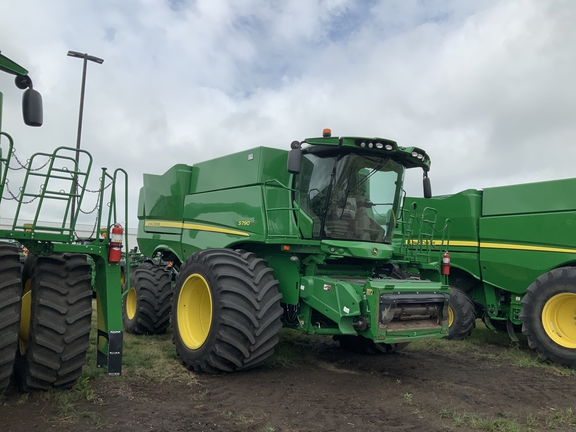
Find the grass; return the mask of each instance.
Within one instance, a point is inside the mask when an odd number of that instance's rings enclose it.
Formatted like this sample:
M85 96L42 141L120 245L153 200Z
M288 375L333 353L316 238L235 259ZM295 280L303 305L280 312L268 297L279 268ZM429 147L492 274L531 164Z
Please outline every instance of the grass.
M175 349L170 334L164 335L142 337L128 334L124 334L123 363L123 379L143 379L160 383L175 383L186 384L191 386L198 383L195 375L182 366L175 352Z
M576 416L570 408L562 410L557 410L550 408L549 410L540 412L536 415L530 414L524 419L519 419L511 414L507 414L497 417L483 416L473 413L467 413L456 411L442 410L438 413L440 418L452 420L457 427L464 427L475 430L491 432L514 432L529 431L552 430L568 427L572 428L576 427Z
M193 385L197 384L196 376L181 366L175 351L171 334L148 336L138 336L123 332L122 375L118 380L127 380L142 379L162 383L166 382ZM105 375L105 370L96 367L96 336L97 332L96 313L92 313L92 329L90 337L90 346L87 356L86 364L83 369L82 378L91 381ZM93 304L94 310L97 306Z

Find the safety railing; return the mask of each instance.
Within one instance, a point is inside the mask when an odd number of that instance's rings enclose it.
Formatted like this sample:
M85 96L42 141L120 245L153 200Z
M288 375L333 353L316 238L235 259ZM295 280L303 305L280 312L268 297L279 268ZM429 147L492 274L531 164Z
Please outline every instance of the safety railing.
M425 207L422 211L418 211L415 207L410 209L402 209L402 217L398 222L394 243L398 252L409 260L416 262L430 262L438 258L431 255L445 251L449 246L450 232L450 219L446 219L443 223L442 227L438 229L438 217L436 209L429 207Z
M268 238L291 238L296 239L300 238L300 217L294 218L294 213L299 209L293 205L282 205L272 204L270 195L275 194L279 203L293 203L292 196L293 193L298 193L298 191L283 184L276 179L266 181L263 185L263 198L266 215ZM284 194L277 194L280 190Z

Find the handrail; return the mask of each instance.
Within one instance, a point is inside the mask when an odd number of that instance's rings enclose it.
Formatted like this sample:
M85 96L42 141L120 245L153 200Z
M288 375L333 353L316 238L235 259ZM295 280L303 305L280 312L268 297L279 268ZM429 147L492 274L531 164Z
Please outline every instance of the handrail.
M4 132L0 132L0 136L4 136L8 139L9 143L8 150L8 154L5 158L1 156L1 147L0 150L0 171L1 169L0 176L0 201L1 203L4 192L4 188L6 183L7 175L14 147L14 143L13 139L9 134Z
M407 256L410 260L417 261L426 261L430 263L432 252L440 252L449 247L450 235L450 219L446 219L442 228L438 229L437 210L431 207L425 207L419 214L415 208L411 210L402 209L403 215L402 220L399 224L402 232L399 250L401 254ZM408 220L406 221L405 213L408 213ZM440 239L436 236L441 233Z
M299 231L300 233L300 218L296 216L295 221L297 231L296 234L281 235L275 234L270 234L270 225L271 219L269 213L273 211L282 211L286 210L295 211L300 209L293 205L290 205L286 207L279 207L269 208L268 204L267 195L267 189L271 184L275 184L281 188L286 190L292 193L295 193L299 195L299 191L288 186L284 184L277 179L271 179L263 182L263 192L264 206L266 213L266 221L268 232L268 238L300 238ZM291 198L289 202L292 202Z

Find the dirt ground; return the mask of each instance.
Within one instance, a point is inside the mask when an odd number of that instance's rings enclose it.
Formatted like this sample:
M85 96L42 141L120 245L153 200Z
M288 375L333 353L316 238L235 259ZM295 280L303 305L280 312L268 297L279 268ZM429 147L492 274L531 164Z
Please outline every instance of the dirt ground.
M487 348L493 359L471 357L465 353L453 353L434 347L424 350L407 349L393 354L372 356L343 351L328 338L311 338L308 347L311 361L299 366L267 366L245 372L213 376L199 375L194 385L151 382L104 377L95 381L96 399L79 401L74 408L81 418L71 425L63 421L54 402L47 402L42 393L31 393L24 402L21 394L8 393L0 405L0 432L117 430L122 431L351 431L457 431L478 430L469 423L457 421L462 415L473 414L490 419L517 419L522 426L521 430L551 430L544 421L570 408L576 412L576 375L555 368L515 367L510 361L497 357L506 347L491 346ZM553 429L559 431L575 430L563 423ZM525 425L530 417L533 425L530 429Z

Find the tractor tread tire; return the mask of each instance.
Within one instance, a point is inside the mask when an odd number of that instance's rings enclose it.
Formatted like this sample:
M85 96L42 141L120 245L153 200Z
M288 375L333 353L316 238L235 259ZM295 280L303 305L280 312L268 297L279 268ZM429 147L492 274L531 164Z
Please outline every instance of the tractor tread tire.
M6 242L0 242L0 395L4 392L9 385L11 376L13 372L14 365L18 343L18 336L20 319L22 290L21 277L21 269L20 258L17 246L15 244Z
M89 345L89 337L91 329L92 300L91 267L84 254L59 253L46 256L32 257L28 259L23 272L23 281L31 280L31 318L29 335L24 355L18 352L15 368L16 381L22 391L70 388L75 384L81 375Z
M468 297L468 295L458 288L450 287L450 292L449 307L451 308L453 315L453 321L449 328L449 333L446 339L455 340L460 340L470 336L475 327L476 315L474 302Z
M171 273L164 267L148 263L144 263L134 270L130 276L130 285L136 292L136 312L132 320L128 317L126 306L127 296L123 296L123 321L124 329L127 333L139 335L154 335L165 334L170 322L170 316L172 292L172 284Z
M550 271L538 277L528 288L522 302L522 308L520 316L522 323L522 332L526 337L530 348L535 350L541 360L549 360L560 366L566 366L572 369L576 369L576 349L562 347L550 338L544 328L542 321L542 313L547 301L557 294L566 293L576 294L576 267L562 267Z
M172 306L172 331L177 353L184 365L195 372L214 373L230 372L249 369L259 365L270 356L279 340L278 333L282 326L280 318L283 312L280 303L281 295L278 291L278 282L274 277L274 273L265 260L257 257L254 253L240 250L222 249L206 249L189 256L181 268L176 281ZM181 338L178 326L178 298L184 283L192 274L200 274L208 283L212 299L212 320L205 342L197 349L192 349L186 346Z

